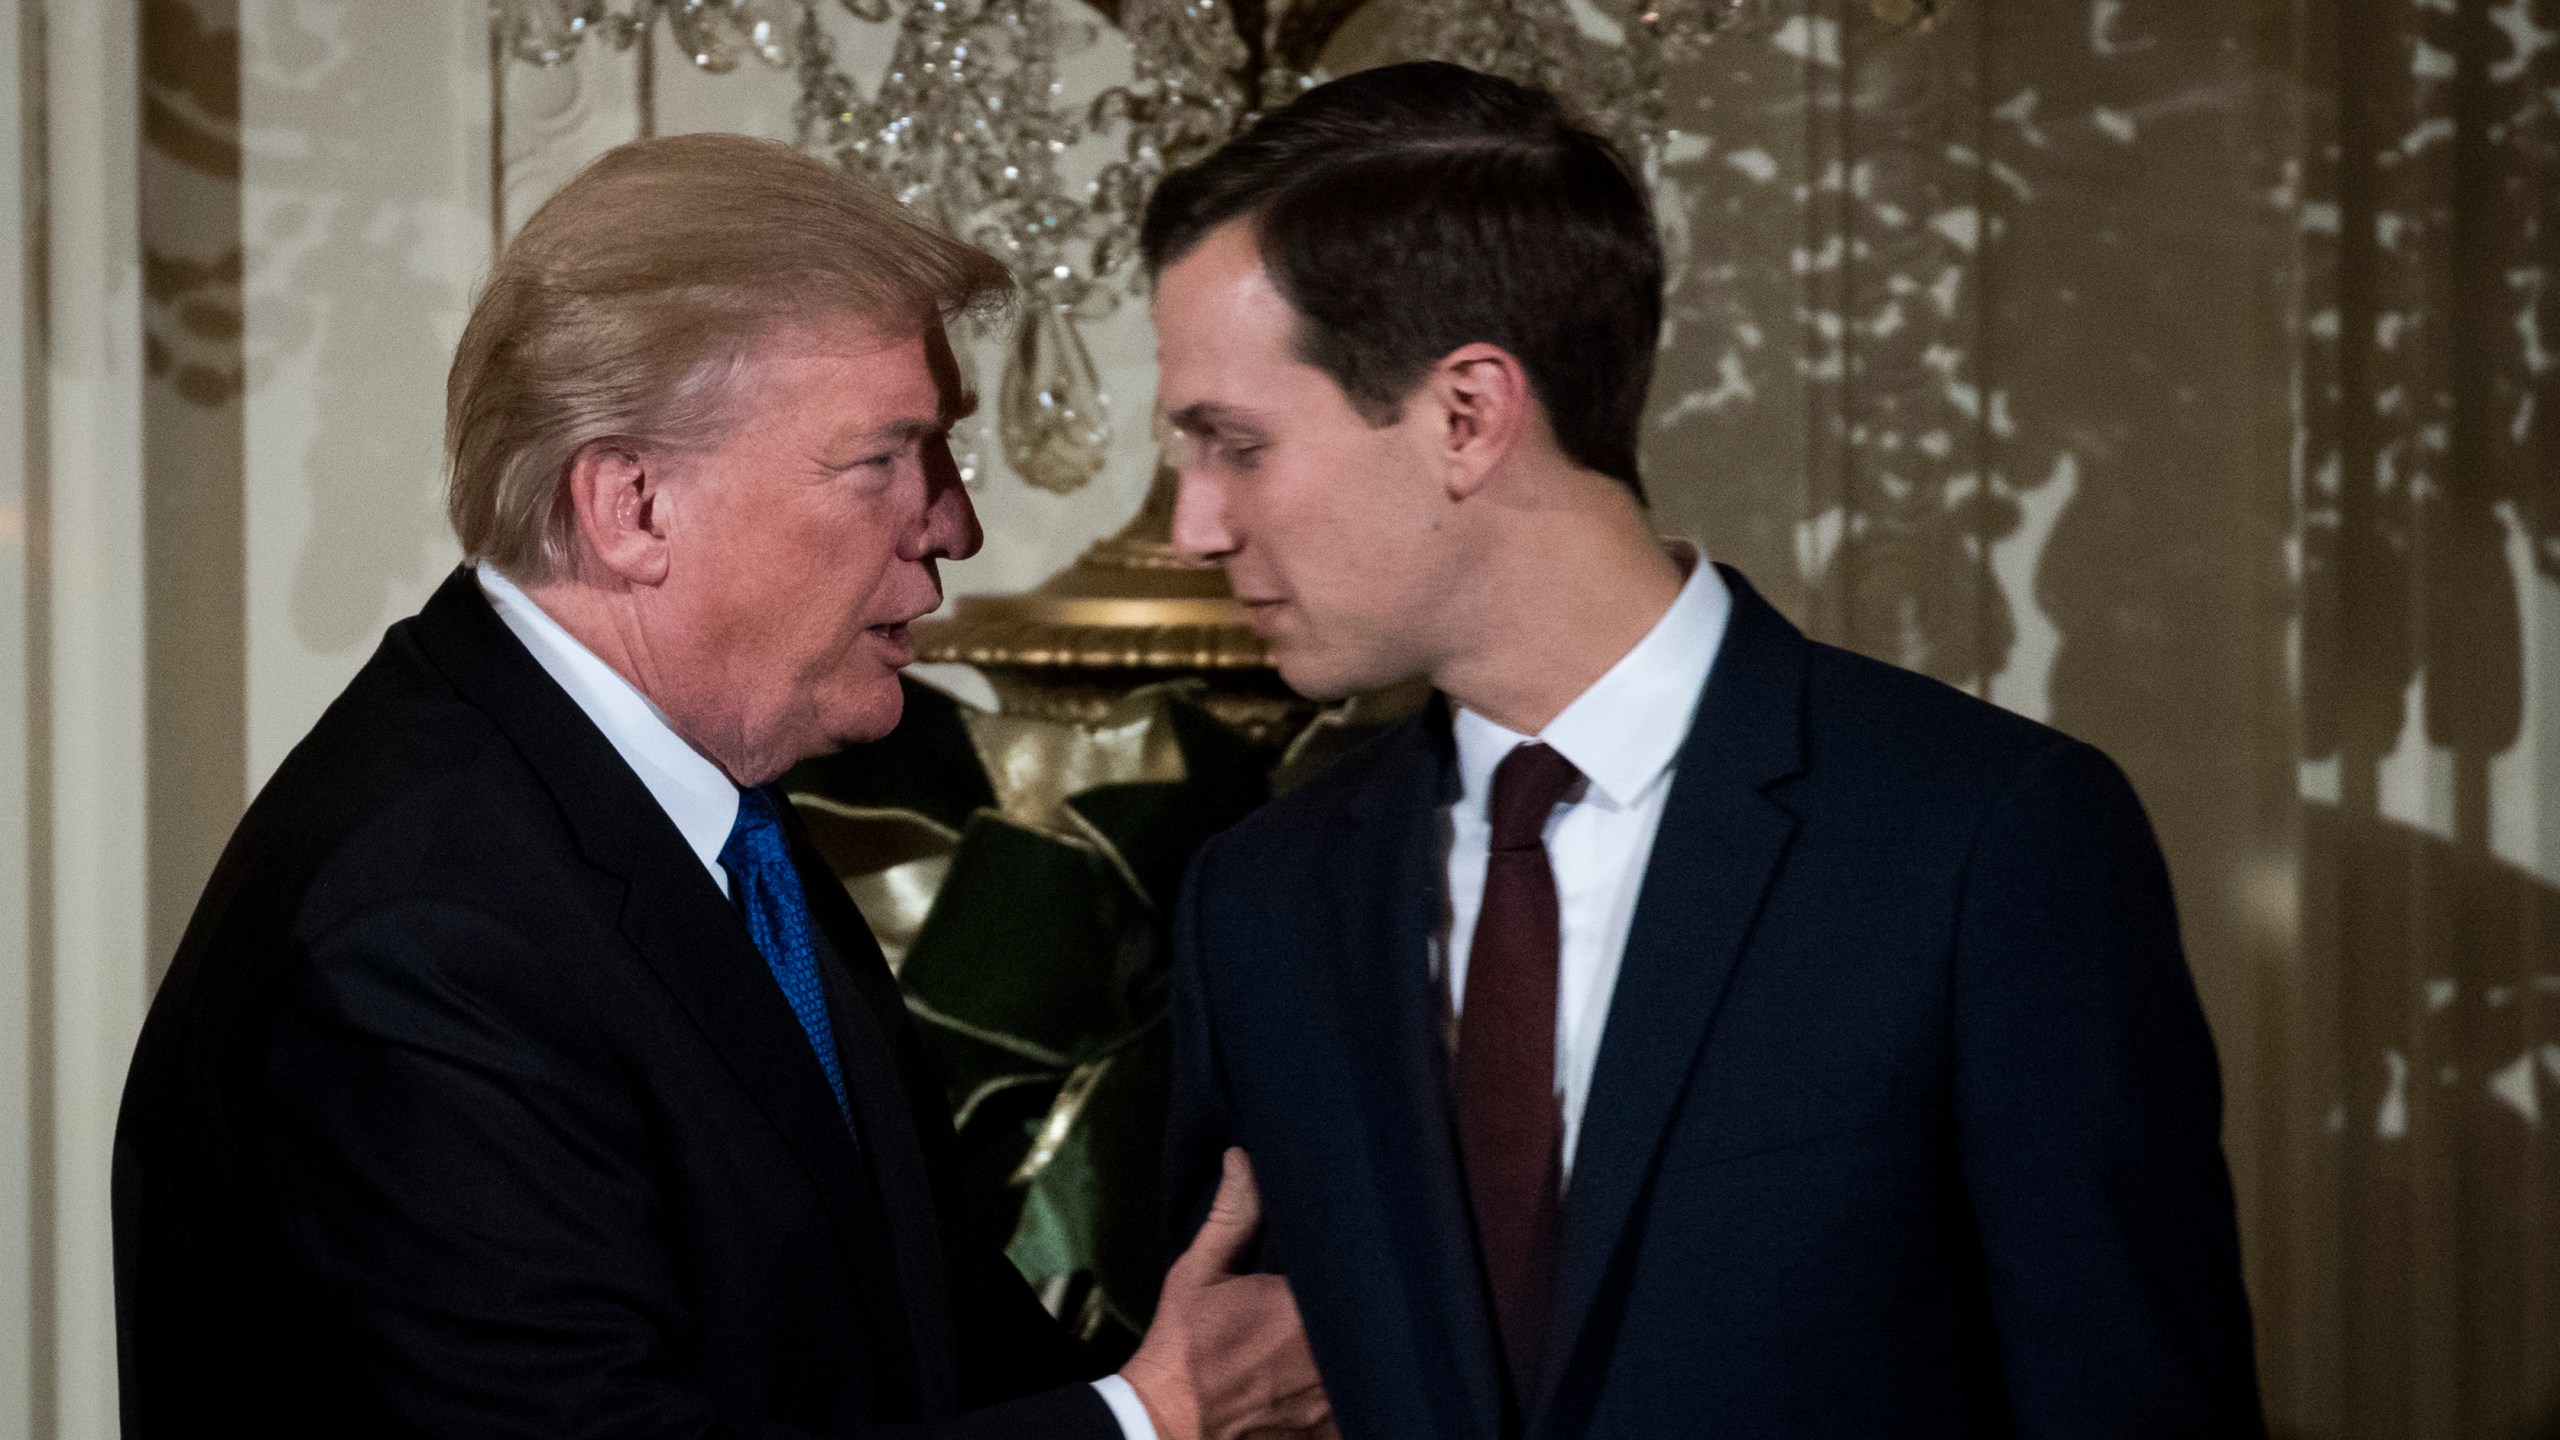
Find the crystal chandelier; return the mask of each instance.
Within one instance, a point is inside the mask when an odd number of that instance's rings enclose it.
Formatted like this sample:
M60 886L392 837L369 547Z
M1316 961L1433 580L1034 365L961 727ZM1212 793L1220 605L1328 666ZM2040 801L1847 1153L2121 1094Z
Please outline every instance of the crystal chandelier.
M1107 402L1079 327L1112 312L1130 275L1140 211L1157 178L1213 150L1244 118L1253 59L1220 0L1124 0L1111 15L1131 42L1131 81L1072 104L1057 76L1059 58L1093 41L1093 25L1056 0L880 0L837 0L857 20L895 26L889 62L869 93L844 68L811 0L491 0L492 20L508 55L540 67L567 63L589 37L627 49L663 20L680 49L702 71L726 74L750 55L797 78L797 144L875 182L943 227L1007 261L1024 291L997 396L997 429L1010 467L1030 484L1065 494L1081 487L1103 466L1110 436ZM1088 137L1117 141L1113 157L1091 178L1071 183L1060 163Z
M895 27L887 66L867 91L845 68L819 14L823 0L490 0L492 32L509 56L540 67L566 64L590 38L626 50L664 23L679 48L700 71L726 74L751 56L797 80L796 143L874 181L945 228L1008 261L1023 291L996 396L997 431L1010 467L1030 484L1063 494L1079 489L1103 467L1111 432L1107 403L1079 327L1109 314L1135 276L1132 261L1143 204L1160 177L1207 154L1247 122L1257 106L1280 103L1312 83L1323 44L1365 3L1392 4L1393 49L1407 56L1443 58L1546 87L1621 142L1653 174L1663 143L1663 72L1721 36L1775 30L1803 0L1285 0L1094 0L1093 11L1056 0L834 0L856 20ZM1081 102L1067 97L1057 63L1095 37L1088 12L1116 24L1130 44L1130 79ZM1926 27L1943 0L1870 0L1886 24ZM1068 153L1089 139L1107 143L1110 156L1090 178L1070 179Z

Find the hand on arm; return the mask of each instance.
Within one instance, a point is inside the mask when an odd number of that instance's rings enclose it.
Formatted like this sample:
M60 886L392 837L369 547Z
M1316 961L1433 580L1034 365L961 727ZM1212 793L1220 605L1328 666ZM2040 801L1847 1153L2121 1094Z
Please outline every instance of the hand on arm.
M1249 1161L1241 1149L1226 1150L1222 1179L1207 1220L1165 1279L1154 1325L1121 1374L1140 1396L1162 1440L1231 1440L1242 1435L1328 1437L1335 1434L1329 1407L1288 1282L1279 1275L1236 1273L1235 1263L1259 1225L1259 1197Z

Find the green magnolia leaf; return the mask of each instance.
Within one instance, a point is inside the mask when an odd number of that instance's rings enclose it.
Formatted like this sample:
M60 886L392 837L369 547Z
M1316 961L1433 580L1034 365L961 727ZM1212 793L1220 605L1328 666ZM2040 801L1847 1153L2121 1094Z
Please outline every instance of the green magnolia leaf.
M1151 1320L1167 1257L1160 1168L1172 1059L1163 1006L1170 947L1166 926L1184 872L1200 845L1269 798L1269 757L1169 686L1135 692L1112 711L1113 726L1047 729L1022 717L966 719L948 695L909 681L906 719L893 737L797 768L785 781L825 855L874 923L908 944L899 974L929 1067L948 1089L972 1234L1003 1246L1028 1279L1062 1284L1081 1329L1132 1343ZM991 751L1004 758L1017 815L1007 818L983 762Z
M812 792L792 792L789 796L820 853L835 874L845 877L866 875L951 851L958 843L960 832L916 811L894 807L859 806Z
M1169 913L1177 892L1182 871L1200 841L1197 800L1183 782L1132 782L1098 786L1068 798L1067 808L1083 832L1121 870L1121 877L1138 897L1160 912Z
M1126 950L1151 945L1153 927L1109 862L1090 849L981 812L972 817L952 858L951 870L901 969L900 978L919 1016L1060 1070L1099 1052L1134 1027L1126 996L1116 984Z
M1033 1283L1082 1273L1092 1276L1106 1314L1134 1335L1145 1333L1165 1272L1166 1230L1162 1207L1161 1154L1171 1059L1169 1029L1157 1024L1123 1050L1077 1072L1039 1128L1045 1133L1024 1165L1025 1200L1007 1253Z
M900 968L949 871L949 856L960 840L960 833L912 810L856 806L809 792L793 792L789 797L818 850L865 918L893 972Z
M1085 1103L1082 1121L1089 1169L1097 1179L1089 1206L1088 1265L1111 1314L1134 1335L1142 1335L1151 1321L1169 1257L1162 1166L1172 1056L1170 1027L1158 1024L1118 1055Z
M1105 1186L1094 1165L1091 1126L1079 1123L1066 1124L1053 1144L1032 1147L1041 1153L1041 1164L1027 1182L1019 1220L1007 1250L1008 1257L1032 1284L1092 1271L1098 1199ZM1090 1096L1090 1084L1108 1072L1112 1059L1097 1061L1082 1087L1071 1081L1066 1090L1082 1099Z
M1069 798L1067 807L1089 836L1115 860L1137 893L1161 915L1170 915L1189 859L1206 839L1237 822L1270 797L1262 755L1197 706L1168 700L1162 712L1182 754L1185 773L1181 780L1096 786Z
M955 1125L965 1125L993 1088L1003 1088L1027 1076L1040 1076L1052 1085L1064 1078L1070 1066L1024 1054L1020 1046L1004 1044L953 1024L919 1005L912 995L907 1001L927 1063L945 1087Z
M982 1090L956 1134L960 1193L965 1205L964 1221L971 1241L993 1251L1005 1249L1018 1228L1027 1190L1011 1183L1059 1090L1063 1072Z

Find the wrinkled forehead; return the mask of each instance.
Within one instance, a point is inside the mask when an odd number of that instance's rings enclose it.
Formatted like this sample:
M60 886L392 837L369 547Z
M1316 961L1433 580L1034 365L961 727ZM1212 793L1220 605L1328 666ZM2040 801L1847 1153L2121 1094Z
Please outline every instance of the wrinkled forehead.
M938 316L905 333L850 316L800 319L767 328L739 350L726 393L732 418L826 432L829 437L895 439L944 430L972 411L977 402L964 381L955 353Z

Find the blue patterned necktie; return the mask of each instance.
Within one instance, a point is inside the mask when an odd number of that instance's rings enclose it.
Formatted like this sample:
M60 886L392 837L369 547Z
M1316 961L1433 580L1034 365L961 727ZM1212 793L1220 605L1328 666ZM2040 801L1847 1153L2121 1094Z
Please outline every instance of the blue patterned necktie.
M752 941L765 960L810 1043L840 1112L851 1127L849 1102L819 973L809 913L798 874L790 859L777 805L768 791L760 787L742 790L737 818L718 859L731 878L733 896L743 912Z

